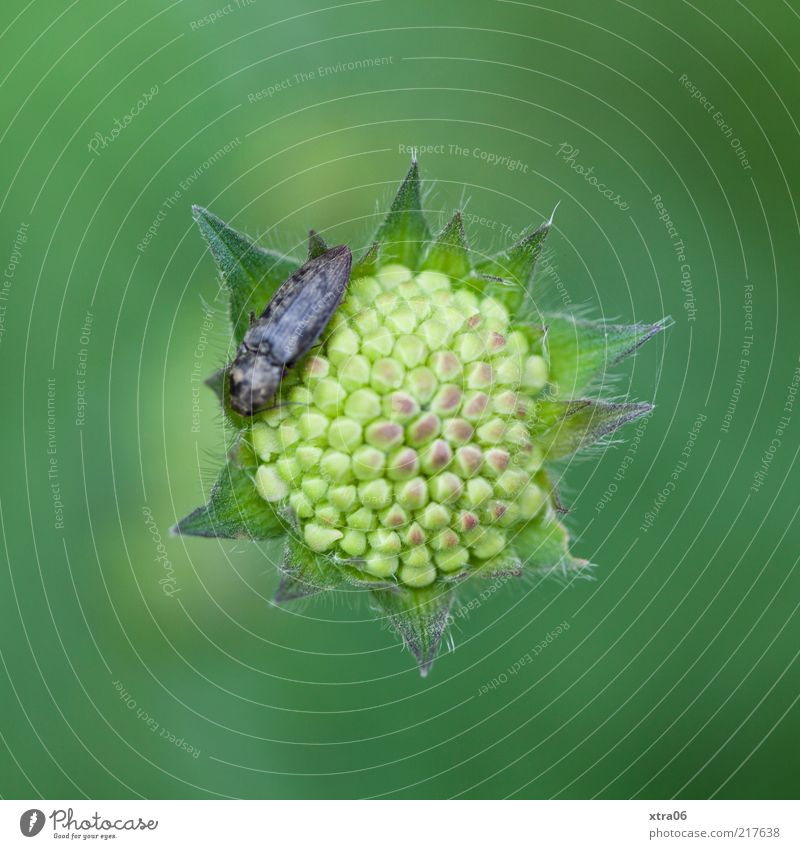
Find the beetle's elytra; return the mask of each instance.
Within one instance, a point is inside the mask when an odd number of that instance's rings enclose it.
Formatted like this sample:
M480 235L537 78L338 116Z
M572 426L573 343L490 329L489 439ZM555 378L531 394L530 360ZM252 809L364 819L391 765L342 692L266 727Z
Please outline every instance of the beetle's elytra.
M251 321L251 325L244 337L230 370L229 382L231 407L242 416L251 416L264 409L277 391L285 371L312 348L328 323L344 295L350 275L352 259L350 250L344 244L332 248L304 264L279 287L259 318Z

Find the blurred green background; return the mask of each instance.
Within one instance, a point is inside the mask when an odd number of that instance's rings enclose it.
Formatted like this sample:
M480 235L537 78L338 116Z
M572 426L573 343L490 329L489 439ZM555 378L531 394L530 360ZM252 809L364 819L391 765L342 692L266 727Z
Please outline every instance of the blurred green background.
M796 759L800 739L798 605L798 351L798 147L800 14L796 2L489 2L364 0L337 5L237 0L36 0L2 5L0 350L3 383L2 568L0 572L0 793L5 797L795 797L800 789ZM269 244L301 256L308 226L360 249L408 166L410 146L434 146L420 157L433 222L465 203L474 246L488 252L559 205L540 282L543 303L629 321L676 320L673 327L620 367L615 393L658 404L645 428L565 470L575 553L598 564L594 582L509 582L459 619L428 680L357 595L275 606L275 548L169 537L170 525L200 502L222 456L223 434L212 394L197 382L223 362L228 341L212 263L190 217L190 203L200 203ZM515 676L507 671L564 620L571 627ZM651 522L645 518L671 479L675 484Z

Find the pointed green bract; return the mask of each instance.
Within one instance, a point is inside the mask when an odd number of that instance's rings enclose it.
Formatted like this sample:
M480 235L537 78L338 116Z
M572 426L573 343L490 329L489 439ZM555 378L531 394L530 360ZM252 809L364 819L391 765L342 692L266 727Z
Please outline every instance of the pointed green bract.
M639 347L670 325L671 321L668 317L654 324L621 325L575 319L571 316L557 315L547 315L545 319L547 330L546 339L550 368L550 377L555 397L569 398L585 391L588 386L596 381L604 382L607 369L635 351Z
M465 279L471 273L471 264L469 252L460 212L457 211L432 244L420 267L425 270L439 271L446 274L455 279Z
M342 577L328 557L319 555L312 551L292 533L287 535L281 566L281 582L275 596L276 601L282 602L310 596L326 590L334 589L342 583Z
M448 622L448 617L454 598L454 591L451 586L435 585L422 589L410 589L399 586L395 589L377 590L372 591L372 597L386 616L390 625L401 635L405 643L417 659L422 677L426 676L432 664Z
M515 538L514 545L524 562L525 571L544 575L553 573L564 575L590 567L589 561L573 557L569 550L569 534L566 528L557 518L551 507L527 525Z
M649 404L625 403L621 404L584 399L577 401L543 401L536 407L539 418L537 442L543 448L546 460L556 460L570 455L598 441L623 425L649 412L654 408Z
M351 280L355 280L361 277L368 276L372 276L377 270L379 259L379 246L377 242L372 244L360 259L354 262L351 271Z
M220 219L202 207L193 206L193 214L200 230L206 240L220 272L222 280L230 295L230 316L234 331L234 337L237 344L241 342L249 326L250 313L260 314L277 289L297 268L299 263L278 253L259 247L250 237L231 228Z
M241 463L247 456L249 449L242 444L236 456L231 458L221 472L210 493L208 502L188 515L173 528L173 532L181 535L235 539L267 540L282 536L287 528L277 515L257 494L250 471Z
M549 222L542 225L506 250L496 255L476 264L476 272L486 277L487 281L484 286L484 291L502 301L509 310L517 310L532 294L531 287L535 266L550 228Z
M431 236L422 209L421 193L418 166L415 160L398 191L387 216L377 233L375 239L380 244L381 264L397 263L415 270L424 249L424 244Z
M329 248L324 238L316 231L312 229L309 231L308 248L308 260L313 259L325 253Z

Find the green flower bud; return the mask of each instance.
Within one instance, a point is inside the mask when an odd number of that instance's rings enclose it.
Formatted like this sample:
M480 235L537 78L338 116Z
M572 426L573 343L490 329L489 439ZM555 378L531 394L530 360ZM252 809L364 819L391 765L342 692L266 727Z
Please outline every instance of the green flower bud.
M460 388L454 384L442 384L431 402L431 411L441 416L448 416L457 413L461 405L463 394Z
M386 461L385 456L383 452L371 446L364 445L359 447L353 452L352 461L352 471L356 478L360 480L373 480L382 476Z
M384 528L379 528L368 535L368 543L372 550L387 554L397 554L401 551L402 545L402 541L397 533Z
M332 487L328 490L327 494L329 502L338 510L342 512L348 511L356 504L357 498L357 491L355 485L341 485Z
M460 360L462 364L470 363L482 357L486 349L485 342L482 336L476 332L468 331L457 336L453 341L453 349Z
M447 573L457 571L465 568L469 560L469 554L468 550L460 546L455 546L436 553L435 558L436 566L442 571Z
M405 375L405 370L399 361L388 357L377 359L373 364L371 374L370 383L373 389L380 394L385 394L399 388L403 383Z
M392 500L392 487L384 478L370 481L359 484L358 489L359 499L364 506L374 510L379 510L388 507Z
M497 486L498 492L509 497L517 495L524 488L529 484L529 477L527 473L522 470L512 469L508 469L501 474L497 481Z
M377 420L368 426L365 433L366 442L382 451L388 451L400 444L403 440L404 432L402 426L398 423L385 420Z
M299 429L293 422L285 421L279 424L277 431L277 435L279 446L279 450L284 454L289 447L298 441L301 437Z
M435 375L429 368L420 366L408 372L404 385L407 390L417 399L420 404L427 404L433 396L438 386L438 383Z
M394 481L407 480L416 476L420 469L420 464L419 457L416 451L409 447L404 447L396 450L389 455L386 470L388 478Z
M303 377L306 383L312 386L321 379L326 378L330 371L330 364L328 360L321 356L311 356L306 360L303 372Z
M430 563L424 566L418 567L410 565L401 565L398 576L399 580L405 585L416 588L421 588L432 584L436 578L436 568Z
M384 289L390 288L412 278L412 273L407 267L400 264L387 264L376 274L376 278Z
M533 355L528 357L525 361L521 382L523 387L531 391L536 392L540 391L547 384L548 376L548 371L546 362L542 356Z
M376 310L369 308L356 314L353 320L356 329L364 336L377 330L381 327L382 318Z
M349 392L369 384L371 373L371 365L369 360L365 357L359 354L348 358L339 366L337 374L341 385Z
M312 550L320 553L330 550L344 536L341 531L311 523L307 523L304 527L304 538L306 543Z
M354 355L359 354L360 343L360 339L357 333L350 328L345 326L336 331L330 338L326 348L329 360L334 365L339 365Z
M351 468L350 457L345 453L333 450L329 450L324 452L320 460L320 470L323 476L334 482L346 482L351 476Z
M492 528L487 528L482 530L475 543L471 546L471 550L474 555L480 559L485 560L500 554L504 549L506 545L506 537L504 533Z
M320 505L315 508L314 515L316 523L324 527L338 527L341 523L341 513L332 505L328 503Z
M485 392L479 391L471 391L466 394L464 400L461 410L461 415L471 423L476 423L482 420L486 415L490 407L490 398Z
M424 342L428 349L435 351L448 345L452 335L452 331L441 321L435 318L425 320L421 323L418 329L419 336Z
M493 489L491 485L485 478L479 477L475 477L467 480L467 499L469 506L473 508L478 507L490 498L493 493Z
M339 411L347 398L347 393L343 386L336 380L329 378L324 378L318 382L313 391L314 402L317 408L325 414L329 416L334 415Z
M454 352L449 350L439 350L432 354L428 362L431 369L436 379L442 382L455 382L462 376L463 370L462 362Z
M301 415L298 420L298 428L304 441L309 441L319 439L326 434L329 423L329 419L321 413L309 411Z
M395 341L394 336L388 328L382 326L375 330L367 333L363 337L361 348L361 353L365 355L369 360L374 361L383 357L387 357L391 354Z
M431 553L425 545L421 545L405 550L401 557L401 561L404 566L408 566L415 570L419 570L430 565L431 561Z
M416 327L417 320L412 310L407 304L403 303L395 308L392 312L387 315L385 325L396 334L409 334L413 332Z
M345 415L350 418L363 423L368 422L378 416L381 411L381 400L379 395L371 389L358 389L350 394L345 403L344 408Z
M400 562L396 556L386 555L379 552L370 552L366 557L363 564L364 570L375 576L383 578L389 578L396 573Z
M280 456L275 465L280 476L289 484L295 484L299 482L302 476L302 471L296 458L291 456Z
M491 364L482 361L478 361L469 364L465 372L466 385L470 389L477 390L475 389L485 390L491 388L494 382L493 370Z
M449 472L445 472L433 478L429 485L430 494L433 499L441 503L454 503L460 498L463 492L464 488L462 480L454 474Z
M420 477L417 477L402 483L396 484L396 499L399 504L406 509L411 510L416 510L420 509L426 505L428 501L428 492L427 485L424 479Z
M330 447L341 452L350 453L362 442L362 426L355 420L345 417L338 417L332 421L328 429L327 436L328 443Z
M323 453L323 449L313 445L304 444L297 447L295 457L300 467L303 471L307 471L315 467L319 462Z
M324 497L328 490L329 485L327 481L321 478L313 477L305 477L300 485L302 490L313 504L317 503Z
M265 461L269 461L272 455L280 452L280 447L275 430L262 422L257 422L253 427L251 433L251 440L254 449L259 458Z
M494 418L476 428L476 435L481 442L488 444L495 444L500 443L504 439L506 428L506 424L504 420L499 418Z
M474 433L474 429L472 425L464 419L456 417L444 421L442 427L442 433L445 439L451 444L460 445L468 443L472 438Z
M395 503L379 515L379 520L384 527L391 528L401 528L407 525L409 520L408 514L399 504Z
M485 476L494 477L498 477L508 468L510 460L510 453L505 449L496 447L492 447L487 450L484 455L484 464L483 468Z
M424 413L406 427L406 438L409 444L416 447L423 445L438 435L441 429L441 421L438 416L433 413Z
M339 545L346 555L353 557L360 557L367 551L367 540L366 536L363 532L354 530L349 530L344 533Z
M404 540L407 546L412 547L417 547L425 543L427 537L425 532L417 522L412 522L405 533Z
M444 505L431 502L422 511L419 516L419 524L424 528L428 530L437 530L446 527L450 521L451 517L451 513Z
M396 339L393 351L393 357L402 363L406 368L411 369L422 364L424 362L429 350L423 339L415 335L401 335Z
M292 509L297 517L302 519L309 518L314 515L314 508L309 498L301 491L294 491L289 497L289 502Z
M401 390L391 393L383 398L383 412L386 417L401 424L405 423L415 417L420 412L420 405L416 398L407 392Z
M366 507L361 507L348 515L346 523L349 527L356 530L365 531L373 529L377 525L377 520L374 513Z
M517 502L520 512L520 516L524 521L528 521L534 518L544 506L547 500L546 496L543 490L534 484L530 484L524 488L518 497Z
M376 309L381 316L385 319L398 305L398 297L393 291L383 291L375 298L374 303Z
M468 444L458 448L455 454L453 469L461 478L468 478L474 476L481 470L483 463L483 453L478 445L474 444Z
M452 449L447 441L443 439L436 439L422 450L421 457L421 468L427 475L432 475L448 466L453 458L453 454Z

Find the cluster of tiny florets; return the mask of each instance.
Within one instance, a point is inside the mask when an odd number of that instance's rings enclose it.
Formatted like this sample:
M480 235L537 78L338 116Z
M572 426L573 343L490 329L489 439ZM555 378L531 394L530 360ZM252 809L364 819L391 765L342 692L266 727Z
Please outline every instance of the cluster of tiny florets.
M320 346L285 377L274 408L256 417L249 434L259 461L255 482L261 497L286 513L312 550L346 561L370 575L419 588L479 567L498 565L515 533L544 507L548 495L533 479L542 466L542 453L530 435L535 416L535 397L548 382L547 365L532 333L512 326L506 307L436 271L416 273L400 265L386 265L373 276L354 279Z

